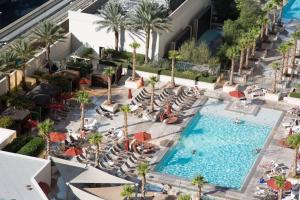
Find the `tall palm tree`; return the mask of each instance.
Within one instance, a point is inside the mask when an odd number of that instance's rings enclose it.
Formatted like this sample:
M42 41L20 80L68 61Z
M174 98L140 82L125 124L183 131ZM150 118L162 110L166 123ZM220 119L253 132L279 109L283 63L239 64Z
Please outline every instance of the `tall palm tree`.
M249 37L250 35L250 41L252 44L252 48L251 57L254 57L255 56L255 52L256 48L257 40L258 39L260 35L260 31L259 27L255 27L251 29L250 33Z
M10 50L15 53L17 58L20 63L21 68L22 72L22 86L25 91L27 89L25 77L26 77L26 72L27 62L33 57L35 50L34 48L28 40L23 38L19 38L21 39L17 39L14 43L9 46Z
M296 133L298 134L295 134L288 136L287 141L288 145L294 149L295 149L295 153L294 166L294 176L296 176L297 172L297 160L299 151L300 143L300 133Z
M50 154L50 137L49 133L53 131L54 123L54 122L49 119L44 120L43 122L39 123L37 127L38 127L38 131L40 136L46 141L46 157L47 159Z
M160 33L165 31L169 31L170 18L168 16L168 10L164 6L149 0L143 0L135 9L134 13L130 18L130 26L134 29L140 29L144 31L145 33L145 63L148 63L149 50L150 44L150 37L151 31Z
M279 8L281 4L281 0L270 0L267 2L267 6L268 6L270 10L273 9L273 14L272 12L273 17L272 22L272 31L274 34L275 30L275 26L277 18L277 12L278 6Z
M229 85L233 85L233 79L235 64L235 60L238 56L239 55L239 51L237 47L236 46L232 46L228 48L226 52L226 57L231 60L231 69L230 74Z
M130 46L133 50L132 57L132 75L131 80L133 80L134 81L136 77L136 72L135 74L136 68L136 51L139 47L140 49L140 44L138 42L134 41L134 42L130 44Z
M115 50L118 51L119 49L119 34L121 29L124 25L125 19L125 12L122 6L119 2L115 1L109 1L105 6L104 8L99 10L99 15L101 19L95 22L98 26L96 29L98 31L106 28L107 32L114 32L115 40Z
M180 59L180 55L178 51L174 50L170 50L172 51L169 51L169 59L171 59L171 64L172 62L171 67L171 87L174 88L175 86L175 77L174 79L175 64L177 59Z
M245 65L243 66L248 67L249 61L250 50L252 46L253 42L252 44L252 39L251 32L248 32L246 35L246 52Z
M149 84L151 87L151 92L150 105L150 109L152 113L154 110L154 100L155 86L158 81L157 77L155 76L151 76L149 79Z
M132 186L128 184L127 184L125 185L124 185L121 192L121 196L125 198L127 199L125 200L128 200L133 197L134 192L135 194L135 190L134 186Z
M54 44L54 43L58 41L62 41L66 38L64 35L64 29L59 26L58 26L51 22L45 21L47 22L44 22L38 27L33 31L33 36L35 40L36 38L38 42L42 44L46 52L47 63L49 66L49 71L51 71L50 62L50 46Z
M95 165L96 167L99 166L99 162L100 150L100 145L102 142L102 135L98 133L93 133L91 134L90 134L88 138L88 142L92 145L94 145L96 148L95 161Z
M188 194L180 194L177 199L178 200L192 200L191 196Z
M125 105L123 105L120 109L122 113L123 111L124 115L124 132L125 140L128 141L128 114L131 110L128 104Z
M6 77L8 86L8 95L10 95L11 89L10 79L10 75L9 70L11 69L15 69L16 67L16 54L14 52L10 51L7 51L0 53L0 71L4 73Z
M106 67L103 73L107 78L108 87L107 96L107 102L109 105L112 104L112 100L111 87L112 77L115 73L115 69L114 71L113 67L108 67L107 69Z
M300 26L296 31L292 33L293 43L294 45L293 50L291 64L292 62L292 64L293 69L295 65L295 60L297 48L297 43L300 38Z
M289 45L288 47L287 43L283 42L285 43L281 43L277 49L281 54L282 58L282 62L280 77L279 79L282 80L283 75L285 67L286 62L287 54L289 50Z
M278 200L282 200L283 192L284 187L286 183L286 179L285 176L281 175L277 176L274 177L275 180L275 184L278 188L279 189L278 192Z
M145 189L146 179L146 174L148 173L149 169L149 165L146 163L141 163L137 166L137 170L138 174L142 179L142 199L145 199L145 195L146 193Z
M272 87L272 92L275 93L276 93L276 86L277 72L280 68L280 63L274 61L274 62L271 63L271 66L274 71L274 77Z
M76 99L80 104L81 111L80 124L80 130L82 131L84 128L84 117L85 105L89 103L90 102L90 98L88 93L84 91L78 91L76 95Z
M244 65L245 54L245 50L247 46L247 40L246 35L244 35L239 39L238 43L238 47L240 51L240 58L239 67L238 74L241 75L242 69Z
M206 183L205 178L201 175L199 175L195 177L192 179L192 184L196 186L197 186L198 190L198 199L201 200L201 193L203 185Z

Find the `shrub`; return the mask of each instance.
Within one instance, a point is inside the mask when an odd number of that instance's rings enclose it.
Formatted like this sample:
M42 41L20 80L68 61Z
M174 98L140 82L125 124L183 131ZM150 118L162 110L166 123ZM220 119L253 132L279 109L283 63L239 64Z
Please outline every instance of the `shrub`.
M80 73L81 77L85 77L86 75L91 73L92 69L92 64L88 63L85 61L76 61L72 60L67 63L67 68L73 70L80 71Z
M3 150L6 151L10 152L15 153L19 150L26 144L31 140L34 138L31 136L27 136L23 135L25 136L21 136L14 139L11 143L6 146Z
M294 92L292 92L292 94L291 92L289 96L292 97L296 98L300 98L300 93Z
M198 47L193 39L192 41L188 41L183 44L180 48L179 50L180 56L182 60L196 64L207 64L210 58L211 54L209 48L207 44L203 42L202 41Z
M44 140L40 137L36 137L31 140L18 151L17 153L30 156L38 156L44 148L45 146Z
M53 75L55 76L51 76L48 81L50 83L48 84L54 85L60 88L62 92L69 92L71 89L71 85L70 80L67 80L69 79L63 76L57 75Z
M88 47L87 47L83 49L82 52L82 57L85 58L92 59L93 57L93 49Z
M124 51L116 51L113 49L107 49L106 52L111 54L114 59L122 59L123 61L127 61L132 62L132 52ZM136 57L137 64L141 64L144 63L145 56L142 54L138 54L137 52Z
M14 122L12 118L7 116L1 116L0 119L0 128L7 128L13 125Z

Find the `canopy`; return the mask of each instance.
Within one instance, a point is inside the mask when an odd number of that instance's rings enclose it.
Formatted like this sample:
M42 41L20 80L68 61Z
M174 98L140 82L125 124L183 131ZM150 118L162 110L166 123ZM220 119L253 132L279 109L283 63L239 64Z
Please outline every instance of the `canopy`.
M66 134L64 133L56 132L52 132L48 135L50 135L50 141L53 142L61 142L66 140Z
M68 149L63 153L68 156L73 156L71 157L76 156L82 154L82 150L79 148L72 147Z
M243 92L239 91L232 91L228 93L230 94L229 95L233 97L238 98L245 97L245 94Z
M278 191L279 189L279 188L276 184L276 180L275 178L271 178L271 179L267 181L267 185L272 189ZM283 188L284 191L290 190L292 189L292 185L291 182L287 181L286 180Z
M150 134L146 132L140 132L135 134L134 133L134 138L138 141L143 142L151 139L151 134Z
M51 191L51 190L50 186L46 183L41 181L41 182L38 183L40 187L46 195L47 197L48 195Z

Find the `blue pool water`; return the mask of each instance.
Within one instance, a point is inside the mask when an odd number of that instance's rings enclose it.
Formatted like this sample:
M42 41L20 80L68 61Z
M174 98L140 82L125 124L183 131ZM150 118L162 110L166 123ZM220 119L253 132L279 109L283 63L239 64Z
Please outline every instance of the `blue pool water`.
M289 0L287 4L284 6L283 11L283 16L282 14L283 20L284 22L288 22L292 20L300 20L300 0Z
M170 149L156 167L154 171L180 177L186 179L191 179L198 174L202 174L210 184L216 185L229 188L240 189L248 173L258 156L255 152L256 148L261 148L264 146L266 139L280 116L282 112L269 109L261 109L257 116L241 115L225 110L227 103L217 102L214 100L209 100L201 111L194 116L183 132L180 139L175 146ZM233 124L234 120L237 116L242 120L242 124ZM192 154L193 150L197 150L195 154Z

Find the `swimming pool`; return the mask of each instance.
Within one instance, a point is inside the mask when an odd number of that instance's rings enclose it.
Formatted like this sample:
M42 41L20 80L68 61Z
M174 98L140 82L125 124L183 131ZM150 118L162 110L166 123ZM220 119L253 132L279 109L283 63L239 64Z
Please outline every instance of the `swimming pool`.
M300 0L289 0L287 4L285 5L283 9L283 13L282 17L284 22L288 22L292 20L300 20Z
M199 173L203 175L210 184L229 188L240 189L248 173L258 156L255 149L263 147L267 138L273 127L277 122L280 117L282 112L270 109L261 108L256 116L239 114L229 111L225 109L229 102L222 102L213 99L209 99L202 109L192 119L182 133L180 140L169 150L155 168L155 171L169 175L177 176L186 179L191 179ZM234 124L234 120L237 116L242 120L242 124ZM196 152L193 154L194 149Z

